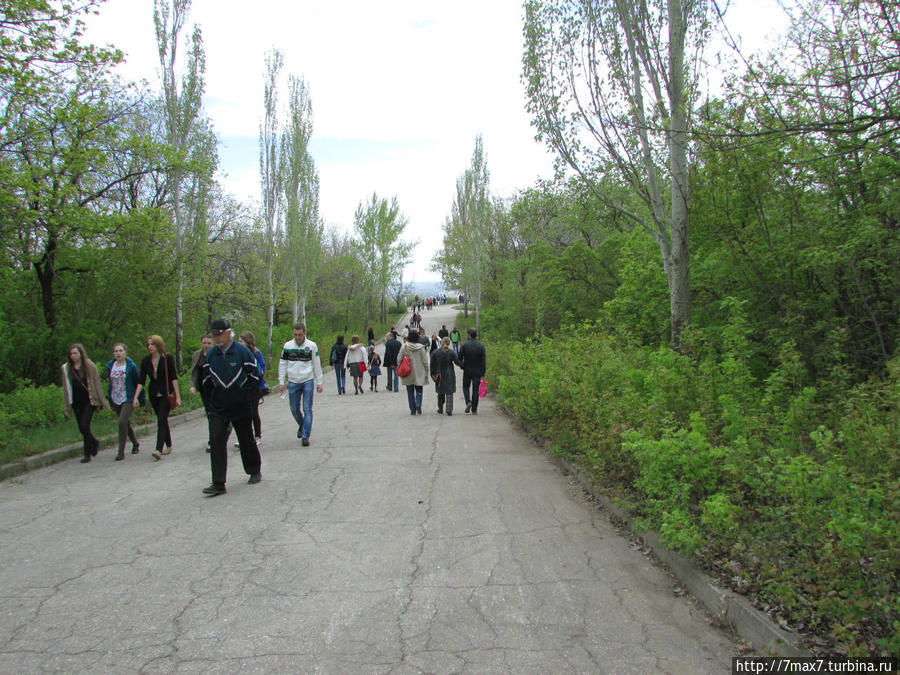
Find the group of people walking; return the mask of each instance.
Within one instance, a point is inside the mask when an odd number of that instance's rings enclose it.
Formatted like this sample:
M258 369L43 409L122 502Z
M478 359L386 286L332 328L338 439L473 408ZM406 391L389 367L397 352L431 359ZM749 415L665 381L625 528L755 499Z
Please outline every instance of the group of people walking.
M118 342L113 348L113 358L105 364L110 379L104 396L98 368L87 356L81 343L71 345L61 371L66 418L75 417L83 440L84 464L97 455L100 443L90 430L94 411L110 407L118 416L118 450L115 461L124 460L127 441L131 442L131 454L138 454L141 449L130 421L132 413L148 397L157 419L156 448L151 455L158 460L174 451L168 421L170 412L181 405L176 366L160 335L150 335L146 342L147 354L138 365L128 357L125 345ZM244 469L251 485L261 482L261 458L259 449L262 433L259 407L265 390L265 362L251 332L242 333L236 341L227 319L216 319L201 340L201 348L191 356L190 393L201 395L208 421L208 444L212 482L202 493L213 496L225 493L228 437L234 428ZM424 388L430 378L434 382L438 400L438 413L452 415L456 380L455 367L463 370L463 390L467 413L477 414L480 384L486 370L485 350L474 329L468 329L468 339L460 348L458 338L444 328L430 339L415 329L406 330L403 342L394 330L385 335L384 359L376 351L371 328L367 346L354 334L347 345L340 334L332 348L329 363L334 367L339 396L345 394L346 373L349 369L356 394L364 394L364 375L369 374L369 391L377 391L382 364L387 372L386 390L399 393L401 381L406 390L411 415L421 415ZM306 337L305 323L293 324L293 339L284 344L278 366L279 390L283 399L287 394L291 412L298 425L297 436L304 447L309 446L313 419L313 395L324 391L322 367L317 344Z

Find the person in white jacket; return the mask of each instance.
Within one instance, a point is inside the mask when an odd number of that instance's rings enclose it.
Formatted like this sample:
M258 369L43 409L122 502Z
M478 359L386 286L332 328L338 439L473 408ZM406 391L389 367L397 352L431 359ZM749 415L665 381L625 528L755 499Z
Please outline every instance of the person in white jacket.
M279 366L279 391L283 394L286 389L289 393L290 410L298 424L297 438L301 438L302 446L309 446L313 417L312 411L314 388L317 393L324 392L321 364L317 345L306 337L306 325L299 321L293 325L294 339L284 344Z
M359 394L363 393L363 377L368 359L367 349L360 341L359 336L353 335L344 360L344 367L349 369L355 390L355 394Z

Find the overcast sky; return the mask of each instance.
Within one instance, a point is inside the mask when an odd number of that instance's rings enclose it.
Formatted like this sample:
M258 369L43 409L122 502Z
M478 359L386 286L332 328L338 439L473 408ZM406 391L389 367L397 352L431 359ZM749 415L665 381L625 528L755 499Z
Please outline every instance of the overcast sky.
M442 226L450 212L457 177L468 168L477 134L482 133L493 193L504 198L552 173L552 156L536 141L524 105L524 90L520 80L522 0L457 0L448 3L425 0L347 0L338 3L315 0L194 0L185 35L195 23L202 29L207 62L206 110L220 138L221 182L236 198L260 200L258 140L263 108L264 58L273 47L284 52L283 74L301 75L309 85L315 125L310 150L320 172L320 213L327 225L351 232L355 208L374 193L389 199L396 194L402 212L408 217L407 240L421 240L405 280L436 280L427 269L442 240ZM119 72L130 80L144 79L159 88L159 68L152 18L153 0L107 0L99 15L88 20L88 40L102 44L111 43L126 52L127 62ZM734 24L746 27L748 21L734 11ZM759 0L746 0L759 18ZM281 91L281 103L286 102L286 82Z

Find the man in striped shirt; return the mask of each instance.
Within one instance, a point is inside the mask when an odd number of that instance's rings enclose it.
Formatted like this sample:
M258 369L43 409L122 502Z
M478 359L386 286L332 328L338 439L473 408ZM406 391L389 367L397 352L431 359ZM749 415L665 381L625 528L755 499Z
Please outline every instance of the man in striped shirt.
M293 325L294 339L285 343L279 364L279 389L282 394L287 390L289 394L290 409L298 425L297 437L301 439L302 446L309 446L313 416L312 411L314 386L318 394L323 392L323 380L321 363L317 345L306 337L306 325L299 321Z

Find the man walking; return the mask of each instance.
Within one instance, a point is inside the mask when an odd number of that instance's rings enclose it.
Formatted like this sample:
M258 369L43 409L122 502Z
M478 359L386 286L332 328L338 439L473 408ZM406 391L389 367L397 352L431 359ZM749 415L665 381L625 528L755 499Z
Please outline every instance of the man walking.
M225 319L217 319L212 323L210 332L216 344L207 353L204 365L202 386L205 391L208 403L211 455L212 484L203 490L204 494L214 496L226 493L225 487L227 468L227 444L229 433L229 424L234 427L239 443L242 462L245 472L250 475L249 484L255 484L261 481L261 458L251 430L251 393L260 387L256 359L246 346L234 341L229 322Z
M399 391L399 377L396 375L397 359L402 343L397 339L397 335L394 331L390 331L385 335L384 357L382 363L385 367L387 371L387 390L397 392Z
M293 325L293 339L284 344L282 355L279 364L279 392L284 393L286 389L289 393L290 410L298 424L297 438L301 438L302 447L309 446L313 417L312 411L314 388L317 393L324 392L322 370L317 344L306 338L306 327L304 323L298 322Z
M475 329L471 327L467 329L468 339L460 348L459 355L463 370L463 393L466 404L465 413L477 414L480 382L486 371L486 352L483 343L476 339L477 333Z

